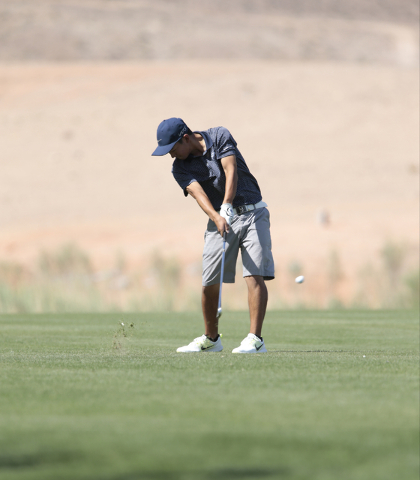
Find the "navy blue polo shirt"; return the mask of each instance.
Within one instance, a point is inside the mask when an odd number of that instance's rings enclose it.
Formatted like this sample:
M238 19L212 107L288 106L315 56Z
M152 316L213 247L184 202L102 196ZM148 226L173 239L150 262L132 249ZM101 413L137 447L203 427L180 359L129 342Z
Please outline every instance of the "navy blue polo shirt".
M205 131L197 131L204 139L206 146L206 151L200 156L189 156L186 160L175 159L172 168L172 173L175 179L184 191L184 196L188 195L186 187L196 181L200 184L216 211L220 209L224 199L226 178L221 162L222 158L232 155L236 156L238 180L236 195L233 201L233 207L249 204L255 204L262 200L260 188L255 178L251 173L237 147L237 143L227 129L223 127L215 127Z

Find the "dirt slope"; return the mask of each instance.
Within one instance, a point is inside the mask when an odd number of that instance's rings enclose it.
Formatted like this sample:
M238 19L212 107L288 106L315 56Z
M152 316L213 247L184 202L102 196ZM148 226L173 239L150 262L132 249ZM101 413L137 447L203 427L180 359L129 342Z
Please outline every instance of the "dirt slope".
M153 158L149 155L154 148L156 127L163 117L180 116L195 130L222 124L230 129L251 169L257 177L271 211L274 252L279 268L279 287L290 283L290 265L297 262L318 284L313 292L325 289L328 260L333 250L338 252L345 276L342 288L353 292L358 271L369 262L378 262L380 250L388 239L406 243L409 254L406 260L414 265L418 243L418 110L417 70L367 66L268 62L196 62L47 66L1 66L0 124L2 131L2 161L0 165L0 257L32 262L41 248L51 248L71 239L89 251L99 264L109 261L119 249L124 251L132 265L142 265L156 249L168 256L177 256L185 264L199 263L205 217L192 199L185 198L170 174L171 158ZM330 225L324 226L318 222L321 209L329 213Z
M306 0L292 1L232 0L228 2L219 0L150 1L118 0L109 1L99 0L17 0L11 1L0 0L0 61L30 60L55 61L95 60L258 59L323 60L369 62L388 64L418 65L418 32L419 4L414 0L358 1L328 0L317 2Z

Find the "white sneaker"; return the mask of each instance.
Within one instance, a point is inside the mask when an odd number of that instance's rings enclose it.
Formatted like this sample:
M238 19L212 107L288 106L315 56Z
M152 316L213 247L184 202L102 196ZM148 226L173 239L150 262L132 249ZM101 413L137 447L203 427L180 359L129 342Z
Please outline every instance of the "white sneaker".
M264 341L261 341L255 334L249 333L247 337L242 341L239 347L233 349L232 353L267 353L267 349L266 349Z
M223 347L221 343L221 339L222 335L220 334L216 342L211 341L206 335L202 335L202 336L194 339L189 345L177 348L177 352L185 353L200 352L218 352L223 350Z

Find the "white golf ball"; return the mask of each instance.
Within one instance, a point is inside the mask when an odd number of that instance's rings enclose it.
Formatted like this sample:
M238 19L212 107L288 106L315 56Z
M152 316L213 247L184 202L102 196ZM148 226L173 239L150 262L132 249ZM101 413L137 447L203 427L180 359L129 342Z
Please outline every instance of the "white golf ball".
M295 282L300 284L304 282L305 277L302 275L300 276L298 276L295 280Z

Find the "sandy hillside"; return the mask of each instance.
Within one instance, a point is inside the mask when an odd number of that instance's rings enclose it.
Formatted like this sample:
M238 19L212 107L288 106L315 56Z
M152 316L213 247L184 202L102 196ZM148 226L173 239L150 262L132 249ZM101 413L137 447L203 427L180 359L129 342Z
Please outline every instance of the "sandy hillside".
M154 0L14 0L0 0L0 61L81 61L216 59L258 59L344 61L412 66L418 64L418 37L419 5L417 0L325 0L321 1L305 0Z
M194 130L223 124L230 129L262 188L263 195L271 210L274 253L280 269L286 269L290 262L299 261L310 275L322 277L325 273L324 265L331 249L339 251L347 275L351 276L368 261L378 257L378 252L387 239L406 242L414 252L418 244L417 220L419 195L417 145L418 124L417 71L384 67L320 64L256 62L237 63L207 62L202 64L185 62L125 65L3 66L1 70L2 95L0 121L4 135L2 140L0 233L0 257L31 262L41 247L52 247L71 239L84 247L99 261L105 261L121 248L133 263L141 263L156 249L190 262L200 258L205 217L192 199L185 199L170 173L171 158L152 158L156 127L161 119L176 115L183 117ZM316 219L321 208L329 212L331 223L323 228Z
M30 2L0 2L0 23L4 24L0 72L0 260L33 265L41 249L52 249L71 240L87 251L99 269L113 261L117 250L125 253L130 269L143 268L155 252L178 258L196 284L206 218L191 198L186 199L170 174L171 158L152 158L158 123L165 117L180 116L195 130L221 125L228 127L257 179L271 213L274 256L279 276L269 289L286 297L296 295L293 278L296 268L308 277L301 297L324 302L331 293L331 278L336 276L335 294L349 303L361 287L361 271L380 272L381 250L388 241L404 249L403 271L410 272L418 266L419 165L418 160L418 77L416 9L411 2L356 2L349 12L339 2L322 2L326 10L314 12L310 2L279 2L247 2L255 9L237 8L234 36L225 32L210 39L193 30L199 56L185 48L183 23L176 23L173 36L168 37L167 24L175 11L174 2L75 2L41 1L36 12ZM131 20L139 17L139 30L148 28L150 61L139 42L127 43L136 23ZM111 61L109 37L102 28L108 21L124 61ZM225 17L210 9L210 2L202 2L201 14L213 12L210 19L221 33ZM225 42L224 58L212 58L214 40ZM88 8L95 14L74 22ZM190 19L199 14L189 7ZM322 216L330 218L328 224L320 222ZM69 49L59 47L62 40Z

